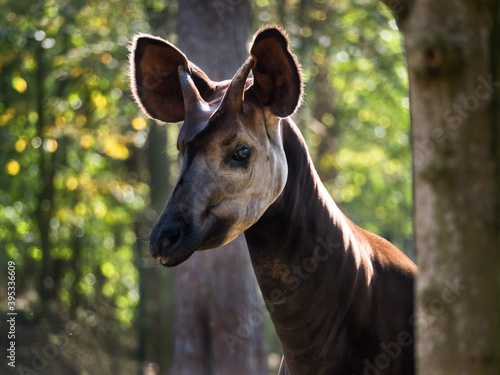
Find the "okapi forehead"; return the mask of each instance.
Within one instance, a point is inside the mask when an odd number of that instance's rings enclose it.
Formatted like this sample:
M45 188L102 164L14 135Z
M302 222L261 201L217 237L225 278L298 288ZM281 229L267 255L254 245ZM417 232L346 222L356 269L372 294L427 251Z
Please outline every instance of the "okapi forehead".
M231 81L227 81L219 82L206 104L202 104L193 111L186 113L186 117L178 136L178 145L179 151L183 150L184 146L187 142L192 142L206 136L211 133L216 133L217 138L225 137L227 131L234 129L234 123L236 114L226 113L228 111L220 111L222 100ZM253 81L252 79L247 79L245 89L251 86ZM233 130L232 134L236 136Z
M184 153L184 148L187 143L191 144L196 149L202 147L206 149L211 149L214 151L222 147L228 146L236 140L239 132L242 128L240 124L237 120L235 114L231 114L225 115L220 113L216 110L210 113L198 113L199 122L195 123L184 124L179 134L178 142L179 152ZM190 131L183 131L188 128Z

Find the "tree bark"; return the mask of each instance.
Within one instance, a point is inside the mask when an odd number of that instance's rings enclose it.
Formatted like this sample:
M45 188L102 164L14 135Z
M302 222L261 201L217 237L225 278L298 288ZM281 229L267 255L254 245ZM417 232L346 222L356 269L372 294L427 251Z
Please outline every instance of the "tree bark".
M500 374L500 222L500 151L499 59L500 31L499 24L500 8L498 0L440 2L429 0L416 0L412 2L399 2L399 8L394 8L399 19L399 25L404 34L409 73L415 216L414 227L417 262L420 272L416 288L417 302L417 361L418 373L423 375L442 374Z
M141 171L147 169L149 173L149 180L151 204L144 217L140 217L135 226L136 235L139 240L136 244L136 254L139 273L139 285L141 297L139 301L137 322L138 336L137 358L140 364L138 374L162 374L167 372L173 359L173 345L172 340L173 330L171 318L174 311L173 274L158 267L157 263L149 253L147 238L153 223L160 214L173 187L169 179L171 166L176 161L171 159L166 151L168 147L174 140L169 138L167 128L170 124L160 124L152 120L147 120L149 129L148 140L146 147L142 149L134 149L131 161L133 165L131 169L135 171L138 176L142 176ZM160 13L154 10L153 2L144 2L146 16L153 34L163 36L170 35L174 28L175 18L167 5Z
M135 223L135 232L138 239L136 246L136 253L139 276L140 299L138 307L139 318L137 322L139 344L137 355L140 365L139 374L150 373L148 369L160 368L162 375L168 367L172 360L172 324L166 317L171 316L173 311L173 285L172 274L160 268L149 253L146 239L153 221L161 211L172 187L168 180L169 161L165 152L167 145L167 137L164 131L166 125L160 125L149 120L150 131L147 149L134 149L131 160L132 164L131 169L139 175L141 171L147 168L150 172L149 184L150 188L151 203L147 212Z
M44 50L41 45L37 42L35 53L35 58L37 63L36 80L36 97L38 118L36 128L36 134L40 141L38 166L40 175L40 181L41 187L38 196L38 206L36 210L37 223L40 239L40 245L43 256L41 270L37 287L39 296L41 301L48 301L52 299L54 294L52 279L53 260L50 255L50 227L49 222L53 211L54 189L53 182L55 173L53 162L53 155L45 150L43 146L45 141L44 130L46 118L43 103L47 97L45 77L48 73L46 69L46 58ZM47 319L49 311L47 303L42 303L40 316Z
M252 374L267 374L267 344L265 338L263 304L258 294L257 284L244 238L241 234L237 239L222 248L195 253L189 260L175 269L174 361L171 374ZM248 1L228 2L224 1L206 2L199 0L187 0L179 2L178 25L179 47L187 57L201 68L214 80L230 79L247 57L247 29L250 8Z

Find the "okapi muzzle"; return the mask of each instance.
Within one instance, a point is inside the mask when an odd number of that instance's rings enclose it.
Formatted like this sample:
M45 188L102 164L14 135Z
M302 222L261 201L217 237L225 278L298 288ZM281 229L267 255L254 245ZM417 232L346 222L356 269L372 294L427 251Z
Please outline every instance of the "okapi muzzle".
M300 78L293 56L288 52L286 40L282 34L262 31L254 41L250 56L230 81L213 82L178 49L166 41L148 35L139 35L134 40L131 59L134 95L144 112L153 118L167 122L184 121L177 142L181 167L180 177L163 212L153 227L150 237L150 253L164 265L174 266L186 260L195 251L222 246L253 225L282 192L287 179L287 164L282 142L280 120L295 111L301 94ZM285 94L278 99L274 97L277 89ZM251 70L254 78L248 79Z

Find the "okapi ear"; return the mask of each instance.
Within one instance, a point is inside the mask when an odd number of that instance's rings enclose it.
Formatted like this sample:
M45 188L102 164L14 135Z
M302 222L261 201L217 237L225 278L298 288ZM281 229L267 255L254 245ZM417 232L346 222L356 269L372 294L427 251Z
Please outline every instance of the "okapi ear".
M250 52L255 62L252 70L254 82L251 88L260 99L263 105L270 108L271 112L275 115L281 117L287 117L294 113L300 104L302 95L302 82L300 68L295 58L288 48L288 39L284 32L275 27L270 27L258 32L255 36Z
M214 89L214 84L201 69L189 61L181 51L163 39L149 35L141 34L133 38L129 60L131 85L134 97L141 107L145 114L152 118L165 122L179 122L184 120L185 114L184 101L178 74L180 66L190 74L202 97L208 96Z

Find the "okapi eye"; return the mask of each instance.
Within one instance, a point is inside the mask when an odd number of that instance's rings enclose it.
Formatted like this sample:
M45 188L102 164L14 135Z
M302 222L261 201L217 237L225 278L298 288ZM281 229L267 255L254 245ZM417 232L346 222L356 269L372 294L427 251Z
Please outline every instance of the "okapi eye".
M249 147L241 147L237 149L232 156L232 158L233 160L238 162L241 163L247 160L250 155L250 150L247 148Z

